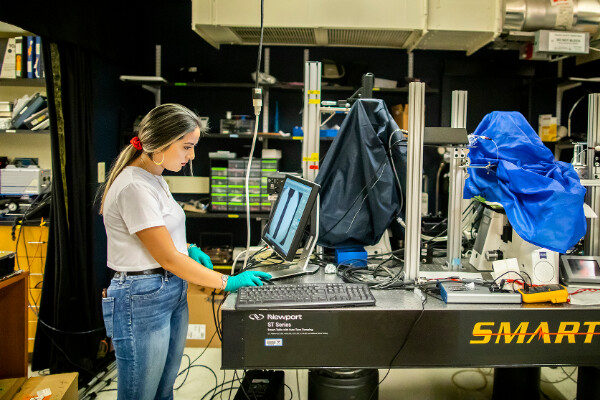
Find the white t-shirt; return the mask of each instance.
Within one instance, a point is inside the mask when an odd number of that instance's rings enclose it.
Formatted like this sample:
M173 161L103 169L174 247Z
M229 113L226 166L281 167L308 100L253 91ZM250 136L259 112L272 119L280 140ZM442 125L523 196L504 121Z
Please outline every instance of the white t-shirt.
M151 173L139 167L126 166L113 182L106 196L103 211L104 223L107 235L107 266L116 271L138 271L160 267L159 263L155 260L137 237L136 232L152 227L162 226L166 227L178 251L187 255L185 220L185 214L182 208L173 198L163 177Z

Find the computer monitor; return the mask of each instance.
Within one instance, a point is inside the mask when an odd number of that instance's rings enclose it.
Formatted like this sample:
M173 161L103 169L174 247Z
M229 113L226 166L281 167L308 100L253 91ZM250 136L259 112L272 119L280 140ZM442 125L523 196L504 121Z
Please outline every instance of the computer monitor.
M260 266L255 269L270 273L274 279L303 274L313 273L318 270L318 266L307 264L318 239L318 197L319 185L298 177L287 175L280 193L263 232L262 237L266 244L270 246L276 254L286 261L293 261L297 251L300 247L308 224L309 228L309 234L297 264L269 265Z

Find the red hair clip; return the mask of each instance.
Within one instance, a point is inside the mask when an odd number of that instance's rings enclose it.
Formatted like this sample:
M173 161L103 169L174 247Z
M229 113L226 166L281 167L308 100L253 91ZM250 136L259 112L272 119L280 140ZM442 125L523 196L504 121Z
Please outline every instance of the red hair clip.
M143 150L142 149L142 145L138 137L136 136L130 140L130 142L135 149L139 151Z

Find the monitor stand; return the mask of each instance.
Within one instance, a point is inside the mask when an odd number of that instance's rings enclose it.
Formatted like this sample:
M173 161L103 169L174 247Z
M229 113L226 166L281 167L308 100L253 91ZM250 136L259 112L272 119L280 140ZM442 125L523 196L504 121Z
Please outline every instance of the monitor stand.
M273 280L299 275L312 274L317 272L319 268L319 265L309 264L309 260L316 245L319 233L319 198L318 195L311 212L309 227L310 230L308 239L303 249L298 263L288 264L264 265L251 269L257 271L262 271L270 274Z

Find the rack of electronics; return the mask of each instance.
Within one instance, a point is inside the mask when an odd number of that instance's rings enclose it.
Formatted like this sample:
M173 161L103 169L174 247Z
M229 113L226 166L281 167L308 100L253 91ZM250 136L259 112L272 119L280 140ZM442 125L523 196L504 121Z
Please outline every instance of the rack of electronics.
M210 157L210 209L217 212L224 211L243 212L246 208L246 201L245 176L249 158L220 158L216 155ZM279 159L254 159L251 164L248 191L250 212L270 212L271 204L267 190L267 182L268 178L278 173Z

